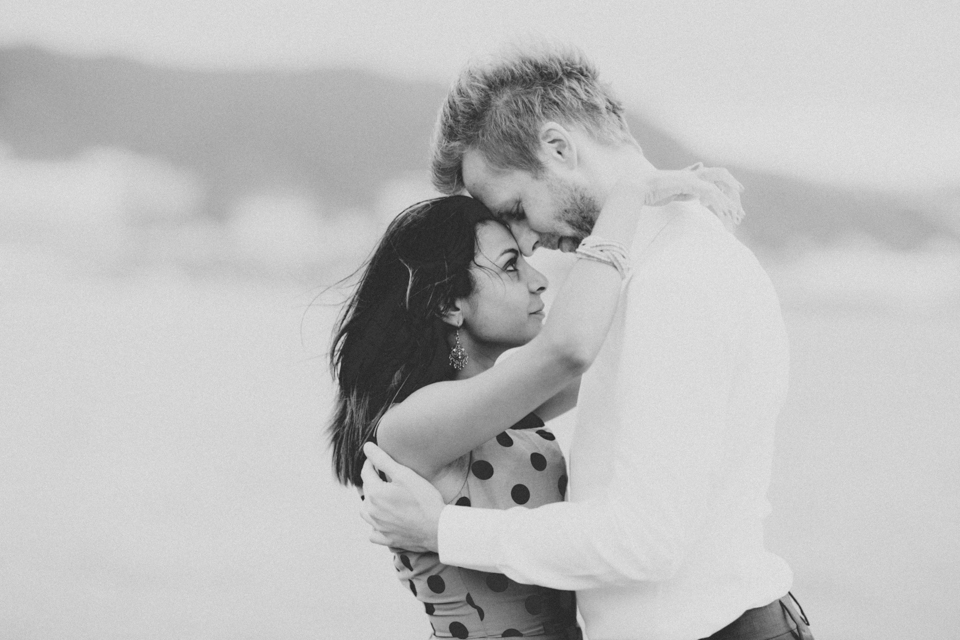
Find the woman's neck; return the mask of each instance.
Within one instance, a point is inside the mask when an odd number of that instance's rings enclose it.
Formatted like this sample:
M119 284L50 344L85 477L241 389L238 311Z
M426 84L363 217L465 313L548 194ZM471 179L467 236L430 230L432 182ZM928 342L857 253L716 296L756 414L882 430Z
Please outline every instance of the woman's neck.
M464 344L468 355L468 360L463 369L456 373L455 379L460 380L469 378L479 374L493 367L496 361L507 349L501 348L481 347L474 344L468 345Z

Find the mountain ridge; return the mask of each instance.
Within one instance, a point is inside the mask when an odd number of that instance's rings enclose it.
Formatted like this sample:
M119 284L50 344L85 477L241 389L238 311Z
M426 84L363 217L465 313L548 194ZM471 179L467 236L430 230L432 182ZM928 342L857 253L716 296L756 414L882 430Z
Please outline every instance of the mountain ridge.
M370 209L379 185L408 172L428 170L428 146L436 111L447 90L440 84L399 79L356 69L324 69L289 71L206 71L163 68L119 57L77 58L32 47L0 48L0 141L10 147L17 158L51 160L71 157L91 147L115 147L162 159L197 173L207 186L205 213L223 219L237 199L256 190L282 187L309 192L334 209ZM701 155L632 109L628 111L629 126L650 160L662 168L679 168L699 161L727 166L747 188L742 198L748 214L741 231L754 242L774 250L809 242L824 244L861 236L895 248L912 249L938 237L959 237L958 229L905 197L868 190L846 188L763 172Z

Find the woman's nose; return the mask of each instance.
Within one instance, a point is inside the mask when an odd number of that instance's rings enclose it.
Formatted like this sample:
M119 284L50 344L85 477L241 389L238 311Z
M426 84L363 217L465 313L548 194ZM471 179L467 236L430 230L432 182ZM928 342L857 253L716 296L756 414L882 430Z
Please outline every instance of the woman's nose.
M548 279L540 272L534 268L530 266L530 290L536 293L541 293L546 290L549 283Z

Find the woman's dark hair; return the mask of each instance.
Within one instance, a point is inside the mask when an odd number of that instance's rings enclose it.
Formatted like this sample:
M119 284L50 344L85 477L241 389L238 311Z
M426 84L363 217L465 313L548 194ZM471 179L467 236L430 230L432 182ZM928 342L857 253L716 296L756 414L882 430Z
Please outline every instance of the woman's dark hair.
M364 442L374 441L377 422L390 405L401 401L420 388L452 377L447 336L453 330L441 317L455 299L468 296L475 286L469 271L477 250L477 225L493 217L479 201L461 195L420 202L405 210L392 222L367 263L356 288L338 320L330 353L337 390L335 413L329 428L335 474L342 484L361 485L360 472L365 459L362 449Z

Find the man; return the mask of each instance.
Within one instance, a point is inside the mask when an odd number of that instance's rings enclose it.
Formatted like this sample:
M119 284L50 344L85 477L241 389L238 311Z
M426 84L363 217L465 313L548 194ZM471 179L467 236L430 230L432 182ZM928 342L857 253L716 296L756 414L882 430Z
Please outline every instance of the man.
M433 487L370 444L364 478L364 517L376 528L372 541L403 548L438 551L443 563L504 574L519 582L575 590L590 640L634 638L693 640L706 637L763 639L808 632L786 597L793 577L785 561L763 549L763 523L773 450L773 426L786 393L788 351L779 305L771 284L752 254L700 205L676 202L644 212L630 252L633 270L602 352L582 380L576 428L570 450L571 501L534 509L486 510L444 505ZM614 183L652 168L628 130L621 106L598 81L596 70L577 52L537 52L513 54L492 65L467 68L451 91L441 111L434 139L433 181L445 194L466 190L508 224L525 256L539 248L573 250L589 232ZM381 482L370 463L392 479Z

